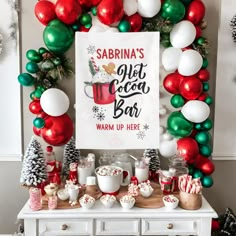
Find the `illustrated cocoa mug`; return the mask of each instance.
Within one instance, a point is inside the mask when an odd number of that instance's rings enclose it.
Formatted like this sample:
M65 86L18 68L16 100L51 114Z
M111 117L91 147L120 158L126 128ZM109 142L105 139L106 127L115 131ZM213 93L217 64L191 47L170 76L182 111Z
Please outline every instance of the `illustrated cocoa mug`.
M114 84L110 85L110 83L95 83L91 84L86 84L84 88L84 91L87 97L88 96L89 98L93 98L95 103L98 104L109 104L114 102L116 97L115 94L115 88ZM92 86L93 96L89 95L88 90L87 92L88 86ZM111 85L111 89L110 87Z

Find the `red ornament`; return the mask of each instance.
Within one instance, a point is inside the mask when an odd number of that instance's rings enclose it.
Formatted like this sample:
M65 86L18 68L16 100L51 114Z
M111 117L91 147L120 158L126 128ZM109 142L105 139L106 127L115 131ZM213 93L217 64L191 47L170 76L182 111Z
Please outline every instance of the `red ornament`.
M167 75L164 79L163 84L164 88L170 93L174 94L178 94L180 93L179 88L179 86L181 82L184 78L184 77L177 72L173 73L171 73Z
M36 3L34 10L35 15L40 22L45 25L46 25L52 20L56 18L55 9L55 5L51 2L44 0L46 1L40 1Z
M94 6L97 6L100 2L102 0L78 0L79 3L83 9L88 9Z
M66 24L73 24L79 17L82 12L81 6L79 4L77 0L59 0L56 2L55 11L57 16L59 20Z
M201 22L205 15L205 6L202 1L198 0L193 0L189 5L186 12L186 19L190 21L195 25L197 25Z
M179 89L181 95L185 98L189 100L193 100L199 97L199 96L202 92L203 91L203 87L202 83L197 77L193 76L190 76L186 77L180 82Z
M141 30L142 24L142 17L137 13L134 14L130 16L126 16L125 19L126 20L129 22L131 27L130 32L139 32Z
M135 184L133 185L138 185L138 180L136 176L132 176L131 179L131 183Z
M39 114L43 111L42 110L40 103L40 100L33 100L29 105L29 110L34 114Z
M193 164L195 161L196 156L199 154L199 148L197 143L193 138L187 137L183 137L185 138L180 138L177 142L177 150L179 151L180 157L181 155L188 164Z
M202 69L197 73L197 77L202 81L204 81L204 82L209 80L210 76L210 74L208 70L206 69Z
M123 1L121 0L115 0L117 1L111 0L102 0L99 4L97 8L97 16L100 21L104 24L109 25L119 22L122 18L124 14L123 3Z
M69 116L66 114L61 115L63 116L52 117L54 116L48 116L45 120L45 125L41 130L41 136L44 140L44 141L53 146L60 146L65 144L69 141L73 134L73 123Z

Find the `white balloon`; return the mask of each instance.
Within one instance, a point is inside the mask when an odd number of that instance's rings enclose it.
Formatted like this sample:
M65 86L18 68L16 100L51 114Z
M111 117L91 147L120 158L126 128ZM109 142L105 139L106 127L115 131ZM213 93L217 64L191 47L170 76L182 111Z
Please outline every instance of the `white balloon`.
M138 13L143 17L145 17L150 18L154 16L160 11L161 7L161 0L137 0L138 6Z
M196 29L192 22L185 20L175 24L175 25L170 33L170 41L172 46L176 48L184 48L192 44L196 36Z
M165 132L166 128L164 126L160 126L159 129L159 135L162 136Z
M168 158L174 156L177 152L177 144L176 139L171 139L173 140L165 140L161 142L160 143L159 151L161 155L162 156Z
M203 59L199 52L195 50L190 49L183 52L182 53L180 57L178 68L178 71L181 75L186 76L190 76L196 74L201 68L203 63Z
M130 16L136 13L138 9L138 5L136 0L124 0L123 2L123 6L125 14L128 16Z
M99 25L93 25L90 29L88 33L95 32L104 32L107 30L105 28Z
M205 102L197 100L190 100L182 107L181 112L186 119L192 122L196 123L200 123L206 120L208 117L210 113L210 109L208 105Z
M40 104L44 112L51 116L60 116L66 113L69 107L69 103L70 104L68 96L61 90L56 88L52 88L48 89L44 92L43 93L40 99Z
M162 64L165 70L168 71L174 71L178 68L180 57L182 53L182 50L178 48L170 47L164 50L162 54Z

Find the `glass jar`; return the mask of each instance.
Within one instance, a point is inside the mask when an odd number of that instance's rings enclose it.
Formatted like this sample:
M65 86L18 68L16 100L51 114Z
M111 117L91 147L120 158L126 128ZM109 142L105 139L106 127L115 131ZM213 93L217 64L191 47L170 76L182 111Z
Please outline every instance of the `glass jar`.
M173 179L173 183L174 187L173 186L173 191L178 191L178 177L182 175L188 174L189 172L186 162L183 157L178 154L175 155L175 156L169 159L169 171L171 174Z

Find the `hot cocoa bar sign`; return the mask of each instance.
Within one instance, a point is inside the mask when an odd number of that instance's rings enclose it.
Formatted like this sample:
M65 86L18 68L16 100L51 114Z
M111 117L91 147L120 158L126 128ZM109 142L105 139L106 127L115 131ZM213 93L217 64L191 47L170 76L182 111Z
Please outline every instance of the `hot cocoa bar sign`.
M77 147L81 149L135 149L158 148L159 140L159 32L135 33L90 33L76 32L76 137Z

